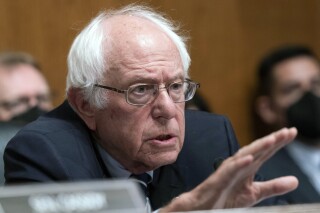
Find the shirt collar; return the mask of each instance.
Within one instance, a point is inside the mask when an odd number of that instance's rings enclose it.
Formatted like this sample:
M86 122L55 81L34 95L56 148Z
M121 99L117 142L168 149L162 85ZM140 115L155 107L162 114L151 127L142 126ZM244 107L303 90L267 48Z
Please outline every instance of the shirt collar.
M297 140L296 140L289 144L288 145L288 151L295 157L298 162L307 162L311 165L315 167L319 167L320 165L320 149L309 146Z

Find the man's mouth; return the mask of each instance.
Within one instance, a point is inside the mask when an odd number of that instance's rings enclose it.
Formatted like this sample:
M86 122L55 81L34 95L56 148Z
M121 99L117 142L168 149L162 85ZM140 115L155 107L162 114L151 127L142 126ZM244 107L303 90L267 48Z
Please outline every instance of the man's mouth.
M172 138L172 136L168 134L163 134L165 135L160 135L155 138L155 140L163 141L168 140Z
M174 134L161 134L146 140L148 141L154 146L158 148L166 148L170 147L171 148L177 144L178 140L176 135Z

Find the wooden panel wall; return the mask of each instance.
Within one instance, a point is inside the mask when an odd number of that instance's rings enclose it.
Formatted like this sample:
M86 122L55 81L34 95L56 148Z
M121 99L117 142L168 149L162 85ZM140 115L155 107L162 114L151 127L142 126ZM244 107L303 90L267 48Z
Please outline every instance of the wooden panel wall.
M319 54L320 40L320 2L316 0L224 0L177 0L173 1L163 0L150 0L145 2L168 14L172 18L180 22L191 38L190 45L192 60L191 75L193 79L201 83L201 91L216 113L226 114L231 119L241 144L246 144L251 140L250 95L255 84L255 68L258 61L267 51L284 43L296 43L310 45ZM134 1L100 0L0 0L0 51L11 50L19 50L29 52L39 59L50 85L56 94L54 101L56 106L64 100L67 53L73 39L79 30L100 10L120 6Z

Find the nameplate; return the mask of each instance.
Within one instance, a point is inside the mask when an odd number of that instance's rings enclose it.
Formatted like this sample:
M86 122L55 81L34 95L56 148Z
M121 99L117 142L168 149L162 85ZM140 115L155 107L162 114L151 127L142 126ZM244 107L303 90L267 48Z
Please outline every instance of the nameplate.
M140 213L145 211L145 203L140 191L136 183L129 180L117 180L111 181L96 181L78 182L39 184L33 184L14 186L5 186L0 188L0 213L112 213Z

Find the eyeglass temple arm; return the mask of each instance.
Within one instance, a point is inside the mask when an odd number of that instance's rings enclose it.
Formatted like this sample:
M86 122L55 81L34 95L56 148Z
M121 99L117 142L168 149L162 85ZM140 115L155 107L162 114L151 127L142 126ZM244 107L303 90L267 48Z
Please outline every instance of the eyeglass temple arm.
M121 90L114 88L106 86L105 86L98 84L94 84L94 86L102 88L109 90L110 90L120 93L125 93L125 90Z

